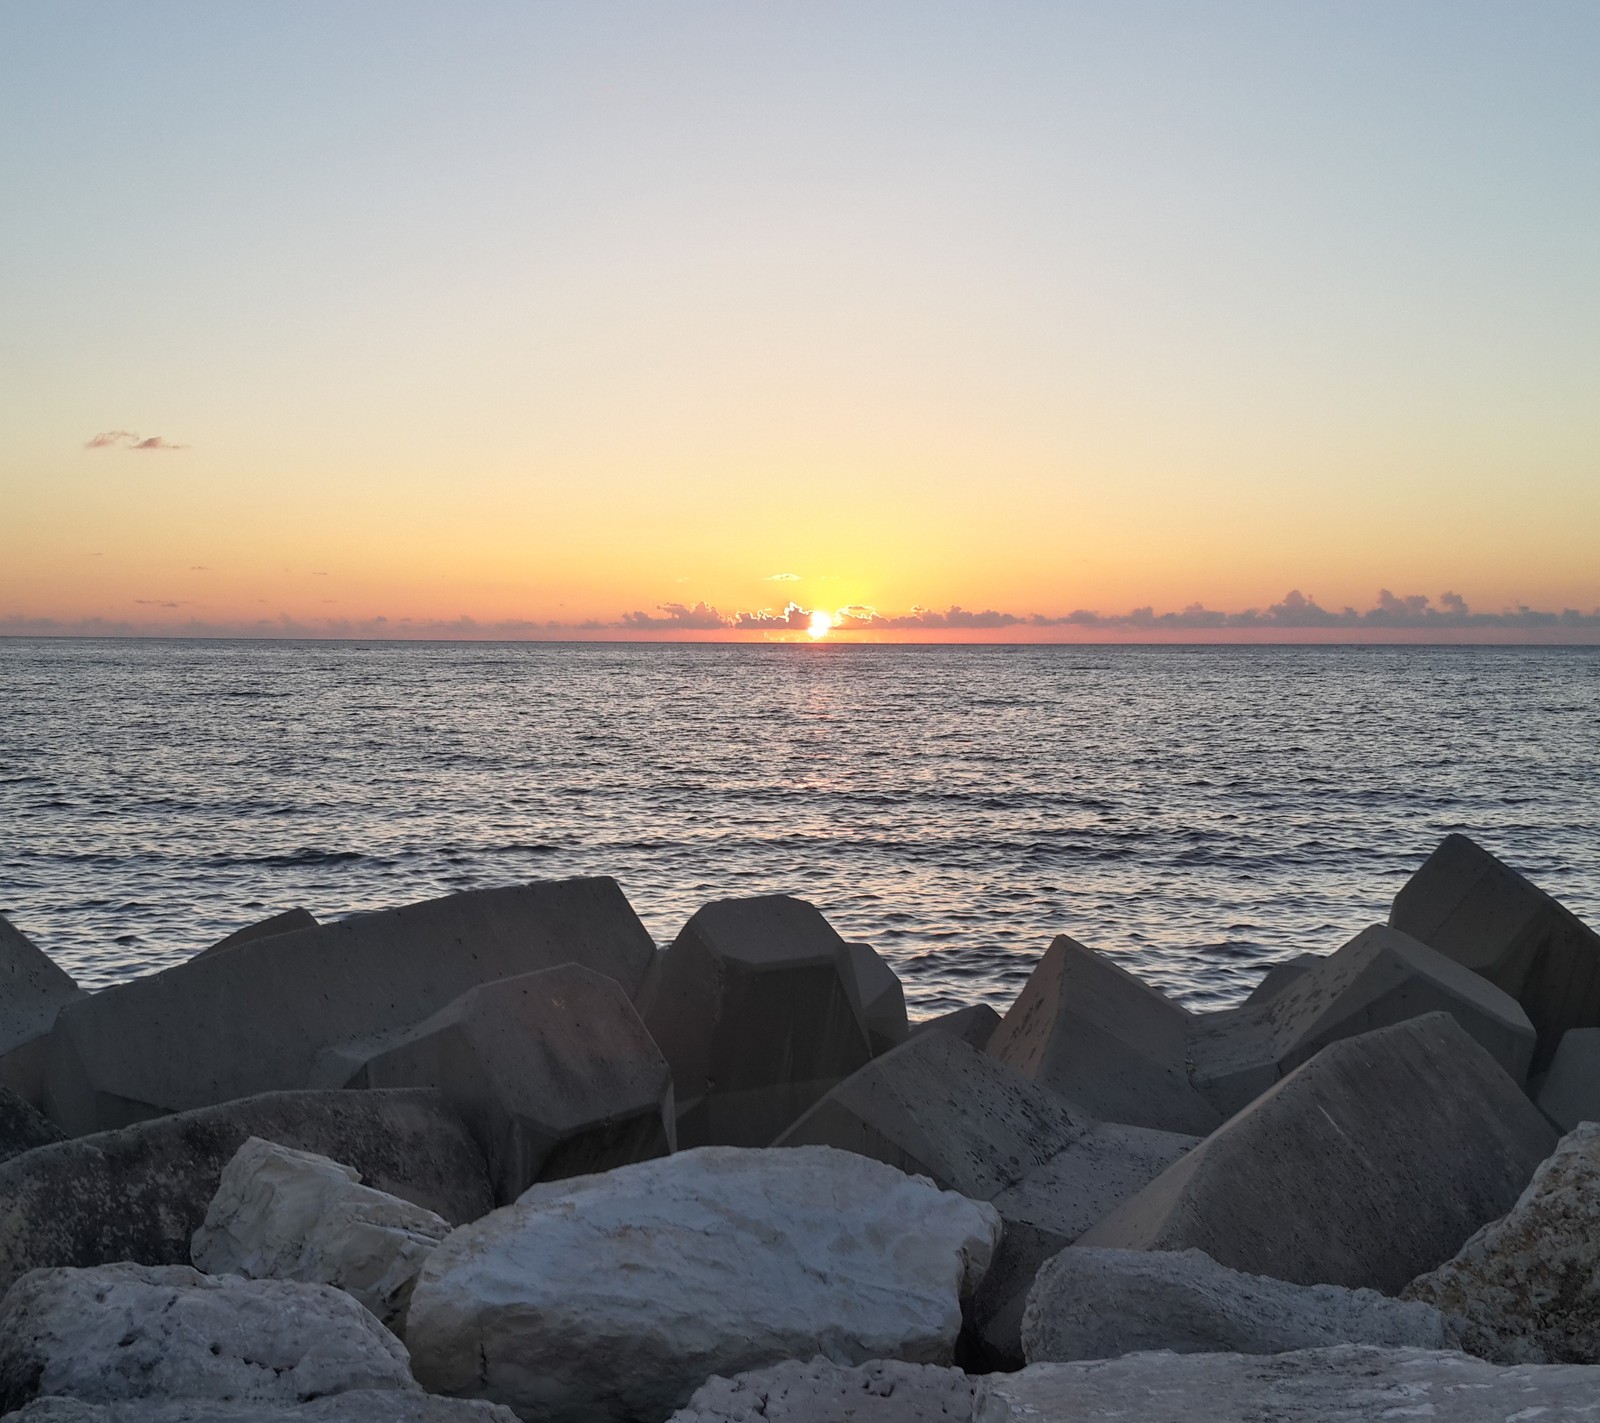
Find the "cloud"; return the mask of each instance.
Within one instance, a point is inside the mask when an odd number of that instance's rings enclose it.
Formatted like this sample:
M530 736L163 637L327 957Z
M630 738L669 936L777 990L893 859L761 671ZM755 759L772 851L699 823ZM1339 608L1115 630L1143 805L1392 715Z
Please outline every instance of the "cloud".
M124 430L102 431L83 444L85 449L120 447L130 451L173 451L187 449L186 445L171 442L160 436L141 438L137 433Z
M738 612L731 625L740 630L755 630L759 631L809 628L811 612L790 601L780 612L767 609L751 612Z
M165 608L177 608L186 604L181 601L163 600L144 598L138 598L133 601L138 605L151 606Z
M801 576L793 573L781 572L766 576L763 581L782 582L788 582L801 581Z
M995 629L1023 624L1029 621L1026 617L990 609L979 612L967 610L955 604L943 612L915 605L909 614L894 616L883 615L867 605L851 605L835 612L836 626L847 630L864 629L887 630L944 629Z
M714 608L702 601L691 607L681 603L659 603L655 614L637 611L624 614L618 625L622 628L644 631L681 630L720 630L728 626L728 621Z

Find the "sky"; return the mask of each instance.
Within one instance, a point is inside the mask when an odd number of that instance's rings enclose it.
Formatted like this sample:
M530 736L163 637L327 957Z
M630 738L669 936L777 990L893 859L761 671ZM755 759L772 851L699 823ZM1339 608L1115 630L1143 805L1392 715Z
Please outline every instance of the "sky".
M1326 3L819 0L489 3L0 0L0 633L721 638L887 640L1600 640L1600 8L1590 0L1330 0Z

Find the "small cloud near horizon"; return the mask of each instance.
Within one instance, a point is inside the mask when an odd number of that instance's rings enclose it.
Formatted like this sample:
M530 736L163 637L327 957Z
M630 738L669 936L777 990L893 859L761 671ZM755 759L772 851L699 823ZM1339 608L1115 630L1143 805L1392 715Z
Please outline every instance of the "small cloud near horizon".
M160 436L141 438L137 433L124 430L103 431L84 443L84 449L96 449L120 447L130 451L174 451L188 449L187 445L171 442Z
M781 582L794 582L801 581L801 575L787 572L780 572L765 577L762 581Z

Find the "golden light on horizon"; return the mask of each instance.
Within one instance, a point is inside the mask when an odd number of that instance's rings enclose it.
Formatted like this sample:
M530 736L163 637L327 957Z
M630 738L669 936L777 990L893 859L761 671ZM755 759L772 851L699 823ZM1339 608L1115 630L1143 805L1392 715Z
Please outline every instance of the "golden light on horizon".
M825 610L819 609L811 612L808 633L812 639L819 639L827 635L832 629L834 625L833 616Z

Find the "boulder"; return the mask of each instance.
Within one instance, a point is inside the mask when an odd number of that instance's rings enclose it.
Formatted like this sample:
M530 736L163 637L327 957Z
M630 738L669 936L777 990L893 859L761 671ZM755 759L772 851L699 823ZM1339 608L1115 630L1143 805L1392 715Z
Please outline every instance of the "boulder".
M1554 899L1464 835L1449 835L1395 896L1388 922L1487 978L1519 1001L1539 1034L1532 1070L1541 1073L1550 1063L1562 1034L1572 1028L1600 1026L1600 936Z
M517 1203L452 1233L425 1264L409 1308L408 1337L416 1377L433 1393L491 1398L543 1423L666 1417L710 1377L818 1355L849 1365L882 1358L948 1364L961 1324L960 1301L977 1287L1001 1230L994 1209L852 1153L807 1146L794 1149L702 1148L592 1176L535 1186Z
M847 1078L777 1140L779 1146L824 1145L852 1151L931 1179L936 1185L994 1204L1006 1224L1002 1243L970 1311L987 1364L1021 1363L1020 1320L1024 1295L1040 1262L1065 1246L1195 1144L1196 1138L1101 1123L952 1035L936 1032L917 1035Z
M1553 1155L1541 1165L1509 1213L1479 1230L1452 1259L1412 1281L1403 1292L1406 1299L1426 1302L1463 1320L1463 1348L1498 1362L1600 1364L1600 1123L1586 1121L1562 1139Z
M42 1397L8 1417L15 1423L520 1423L515 1414L506 1408L483 1401L445 1399L418 1392L364 1389L352 1390L301 1404L224 1403L206 1399L135 1399L100 1405L66 1397Z
M999 1014L987 1004L971 1004L944 1014L917 1022L911 1026L910 1033L914 1035L929 1031L946 1032L961 1039L980 1051L986 1048L1001 1020Z
M238 945L289 933L318 927L318 922L310 912L301 907L295 907L235 931L194 956L200 958L220 953Z
M29 1272L0 1298L0 1411L16 1410L38 1396L63 1395L94 1403L149 1397L293 1404L353 1389L416 1391L404 1347L349 1295L322 1285L209 1277L189 1268L115 1264L93 1269L52 1269Z
M42 1038L49 1033L61 1009L69 1003L88 999L73 980L4 917L0 914L0 1084L37 1107L43 1101L45 1056Z
M991 1375L976 1382L974 1417L984 1423L1073 1423L1117 1419L1135 1423L1391 1423L1417 1418L1452 1423L1505 1423L1537 1419L1539 1423L1592 1423L1596 1398L1600 1396L1600 1369L1577 1366L1501 1367L1454 1352L1344 1345L1275 1355L1139 1353L1112 1360L1035 1364L1017 1373Z
M859 1007L859 960L812 905L785 895L713 902L697 910L669 948L656 956L636 999L642 1018L671 1066L677 1098L679 1145L766 1146L829 1089L873 1057L872 1033Z
M1302 1284L1328 1283L1396 1292L1417 1274L1448 1258L1474 1230L1508 1210L1535 1169L1554 1147L1555 1133L1509 1077L1449 1014L1434 1013L1331 1044L1280 1082L1079 1238L1081 1246L1174 1251L1197 1248L1232 1269Z
M322 1155L294 1150L252 1136L224 1167L218 1189L190 1246L194 1265L208 1274L329 1284L350 1294L395 1334L403 1337L405 1312L422 1263L452 1227L440 1215L402 1199L360 1184L359 1173Z
M594 1172L668 1153L676 1147L672 1072L619 983L575 963L474 988L414 1028L326 1053L318 1070L320 1085L359 1088L425 1087L438 1089L469 1127L487 1159L497 1203L507 1204L537 1181Z
M696 1390L686 1406L672 1416L668 1423L922 1423L926 1420L948 1419L971 1423L975 1381L960 1369L882 1359L849 1368L819 1357L806 1362L791 1360L729 1378L716 1375Z
M15 1156L36 1147L67 1139L57 1126L34 1107L18 1095L4 1088L0 1088L0 1162Z
M188 1264L193 1234L202 1225L226 1164L252 1135L347 1163L374 1187L435 1211L453 1223L475 1219L493 1207L482 1155L458 1117L431 1091L273 1093L35 1149L0 1164L0 1290L30 1269L49 1266L92 1266L125 1260L148 1265Z
M242 943L70 1003L50 1035L46 1110L66 1131L77 1134L264 1092L308 1087L320 1053L336 1044L415 1024L480 984L574 961L611 977L631 993L654 954L652 942L613 880L596 878L475 891Z
M1150 1350L1196 1353L1271 1354L1350 1343L1430 1349L1453 1349L1457 1343L1449 1321L1437 1309L1418 1303L1397 1301L1375 1291L1328 1285L1300 1285L1242 1273L1219 1265L1201 1251L1127 1251L1077 1247L1063 1250L1040 1268L1029 1296L1021 1330L1027 1363L1104 1359Z
M1262 979L1244 1000L1244 1006L1255 1006L1273 998L1323 960L1324 956L1312 953L1303 953L1269 967Z
M1530 1021L1515 1000L1475 973L1407 935L1383 925L1373 925L1262 1003L1194 1016L1188 1031L1188 1054L1194 1086L1220 1111L1230 1116L1329 1043L1434 1011L1448 1011L1520 1085L1525 1076L1536 1038Z
M986 1051L1017 1072L1107 1121L1202 1136L1222 1123L1222 1114L1193 1088L1186 1071L1189 1013L1119 965L1063 935L1051 944L989 1042Z
M847 952L839 963L847 996L859 1021L865 1025L873 1054L882 1053L904 1042L908 1035L908 1023L902 984L894 970L869 944L853 943L845 945Z
M1549 1067L1535 1093L1536 1104L1559 1129L1569 1132L1581 1122L1600 1121L1600 1028L1574 1028L1566 1031L1559 1041Z

